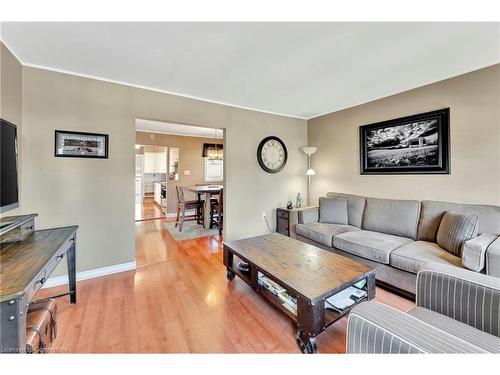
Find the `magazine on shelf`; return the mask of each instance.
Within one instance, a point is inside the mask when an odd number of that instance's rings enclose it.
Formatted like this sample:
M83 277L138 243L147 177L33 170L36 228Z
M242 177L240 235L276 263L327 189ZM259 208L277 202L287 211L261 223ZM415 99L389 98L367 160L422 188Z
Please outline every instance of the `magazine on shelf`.
M341 312L355 304L359 300L366 296L366 291L351 286L333 295L325 300L325 308L333 308L333 309Z
M293 313L297 315L297 301L296 297L291 296L283 287L261 273L259 271L258 276L258 284L263 287L271 293L276 296L283 302L282 305Z

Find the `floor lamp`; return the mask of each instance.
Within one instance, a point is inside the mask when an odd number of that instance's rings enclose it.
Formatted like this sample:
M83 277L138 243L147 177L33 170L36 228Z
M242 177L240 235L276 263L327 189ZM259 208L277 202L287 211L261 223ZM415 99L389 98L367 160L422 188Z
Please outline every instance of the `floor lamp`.
M311 205L311 196L310 198L311 190L311 176L315 175L315 172L311 164L311 163L310 159L312 154L313 154L317 151L317 147L309 146L307 147L303 147L302 149L305 154L307 154L308 158L308 168L306 172L306 174L308 178L307 199L308 205Z

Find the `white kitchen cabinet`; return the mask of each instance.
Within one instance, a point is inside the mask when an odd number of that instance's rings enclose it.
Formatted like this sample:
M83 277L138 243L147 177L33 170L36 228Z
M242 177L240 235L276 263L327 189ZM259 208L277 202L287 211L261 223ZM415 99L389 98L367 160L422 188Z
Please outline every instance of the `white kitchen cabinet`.
M161 198L161 183L155 182L154 185L154 200L161 208L162 203Z
M167 165L166 156L166 152L160 152L155 154L155 167L156 173L166 173L167 171Z
M166 157L166 152L144 152L144 173L166 173L167 166Z
M144 173L155 173L156 155L158 153L150 152L144 152Z

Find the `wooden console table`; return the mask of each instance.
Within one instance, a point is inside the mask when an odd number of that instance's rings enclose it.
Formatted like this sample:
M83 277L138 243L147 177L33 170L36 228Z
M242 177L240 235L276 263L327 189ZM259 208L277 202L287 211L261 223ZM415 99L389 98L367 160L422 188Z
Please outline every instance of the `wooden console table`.
M5 243L0 246L0 353L9 353L26 352L26 318L28 307L36 294L62 259L67 258L69 281L69 292L54 297L69 295L71 303L76 303L76 274L75 259L77 226L71 226L58 228L34 231L18 242Z

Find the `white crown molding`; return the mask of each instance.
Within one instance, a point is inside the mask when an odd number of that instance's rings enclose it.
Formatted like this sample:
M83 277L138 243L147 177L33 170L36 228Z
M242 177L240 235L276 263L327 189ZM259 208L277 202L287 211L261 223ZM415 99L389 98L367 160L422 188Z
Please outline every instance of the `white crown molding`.
M109 275L122 272L134 270L136 269L136 262L134 261L132 262L119 264L111 266L95 269L79 272L76 275L76 280L80 281L103 276ZM61 285L68 284L68 278L67 274L62 276L52 277L47 280L43 286L42 289L48 288Z

